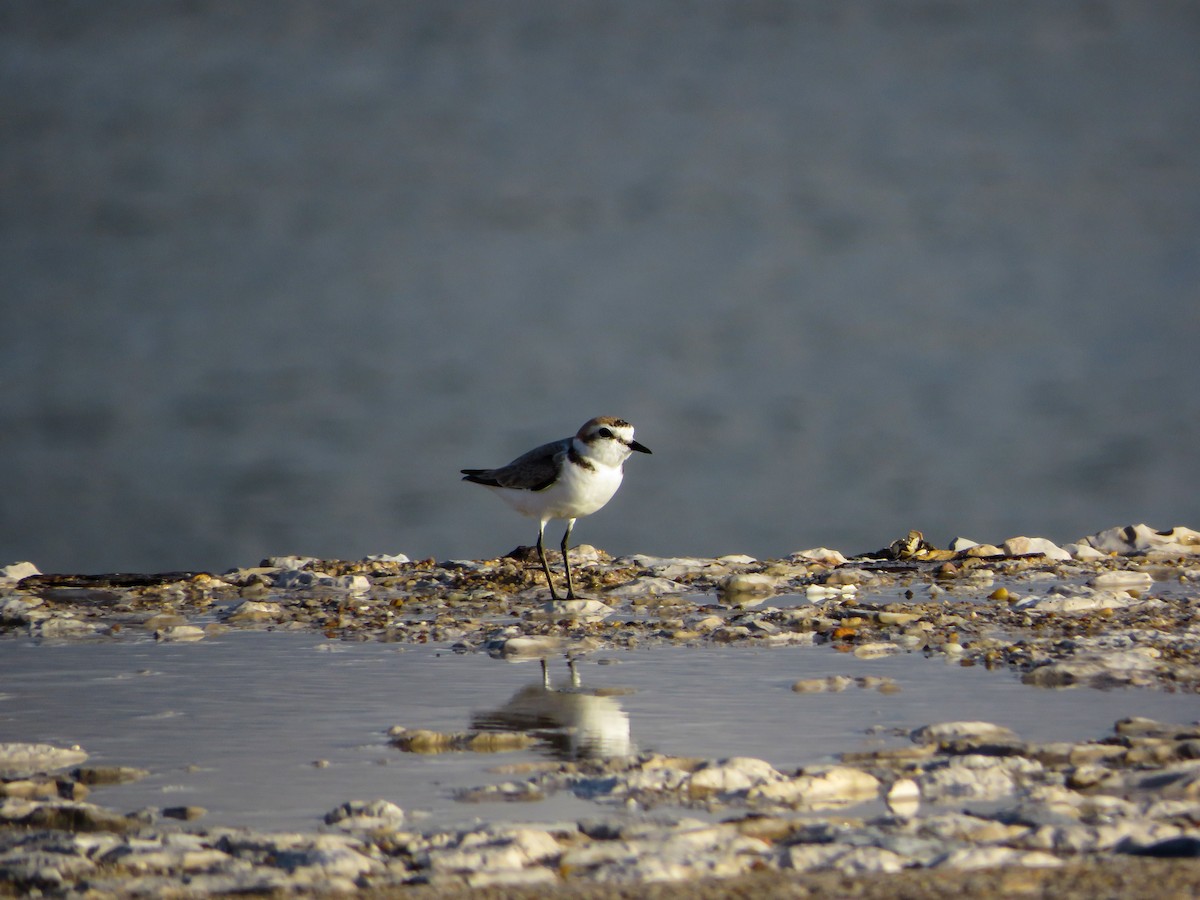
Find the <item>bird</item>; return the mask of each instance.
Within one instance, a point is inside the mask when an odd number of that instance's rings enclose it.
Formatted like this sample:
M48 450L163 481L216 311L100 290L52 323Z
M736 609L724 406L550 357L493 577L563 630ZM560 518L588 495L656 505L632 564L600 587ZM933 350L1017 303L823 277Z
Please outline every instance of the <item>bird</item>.
M517 512L539 521L537 548L553 601L559 601L544 547L544 533L547 523L557 518L567 521L561 545L566 575L567 600L576 600L568 554L569 541L576 519L598 511L613 497L622 482L624 461L635 451L649 455L652 451L634 439L634 428L624 419L601 415L586 422L574 436L544 444L518 457L503 467L491 469L462 469L463 480L488 487Z

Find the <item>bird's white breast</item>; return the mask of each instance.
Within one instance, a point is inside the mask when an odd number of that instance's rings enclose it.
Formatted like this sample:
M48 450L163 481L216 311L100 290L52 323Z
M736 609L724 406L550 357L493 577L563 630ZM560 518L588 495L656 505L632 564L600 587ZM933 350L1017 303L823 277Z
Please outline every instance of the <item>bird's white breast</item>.
M571 462L564 452L558 480L542 491L515 490L498 488L494 490L511 506L522 514L539 519L573 519L591 514L603 507L614 495L622 482L623 474L621 466L609 466L594 460L588 460L590 468Z

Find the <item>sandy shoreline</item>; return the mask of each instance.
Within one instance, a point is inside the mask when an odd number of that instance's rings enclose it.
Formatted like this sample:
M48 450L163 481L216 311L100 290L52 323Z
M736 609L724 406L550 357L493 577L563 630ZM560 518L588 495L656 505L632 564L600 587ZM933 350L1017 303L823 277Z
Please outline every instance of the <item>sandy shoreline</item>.
M1114 722L1111 734L1038 744L988 722L927 723L906 746L843 754L837 764L781 772L762 760L667 757L652 753L585 757L512 770L502 790L533 799L563 790L625 809L672 811L666 819L611 818L545 825L423 831L391 803L345 804L310 834L267 834L190 821L187 809L126 814L103 807L103 779L65 749L5 744L0 822L0 889L100 896L178 891L185 896L365 889L387 896L480 889L484 896L747 896L768 890L779 896L1038 896L1136 896L1152 883L1162 896L1194 894L1200 882L1200 758L1200 725L1129 718ZM1114 687L1194 693L1200 688L1200 534L1132 527L1103 531L1063 548L1037 538L937 550L911 534L877 554L850 560L822 547L779 560L614 558L584 546L573 557L584 600L552 603L527 550L499 560L417 561L387 556L352 562L283 558L222 574L43 575L30 567L8 567L0 591L0 619L6 632L54 642L154 636L159 641L197 641L231 628L316 631L334 639L428 643L505 658L573 658L607 648L747 644L764 648L816 644L864 658L914 652L968 666L1015 669L1034 687ZM455 733L398 731L391 739L404 752L460 751L475 741L523 740L517 730ZM840 690L834 676L795 682L795 692ZM863 803L886 800L887 812L855 815ZM574 705L597 702L583 689L565 695ZM705 811L710 820L688 819L688 809Z

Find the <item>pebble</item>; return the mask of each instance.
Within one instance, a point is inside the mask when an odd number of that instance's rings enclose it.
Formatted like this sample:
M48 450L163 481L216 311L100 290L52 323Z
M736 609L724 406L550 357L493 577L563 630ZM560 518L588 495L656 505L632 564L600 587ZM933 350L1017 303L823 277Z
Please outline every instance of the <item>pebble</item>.
M8 564L0 568L0 582L14 584L27 577L41 574L40 570L31 562L27 561L21 561Z
M1119 570L1100 574L1089 580L1088 584L1093 587L1130 589L1141 591L1147 590L1152 586L1153 578L1148 573L1139 571Z
M99 629L95 623L84 621L76 618L72 615L68 614L44 619L32 623L32 632L38 637L50 639L76 639L89 637L97 633Z
M917 779L922 797L930 803L965 800L994 800L1011 796L1017 789L1020 775L1041 771L1040 765L1034 761L988 756L968 755L950 758L941 766L923 772Z
M738 757L715 762L702 767L692 774L688 784L688 789L693 796L714 792L721 793L730 793L749 790L753 786L770 781L777 781L783 777L768 763L762 759Z
M372 586L370 579L364 575L358 574L335 576L297 568L284 568L273 578L272 587L281 590L309 590L317 588L354 594L368 593Z
M793 553L788 557L789 561L801 563L812 563L831 568L847 563L847 559L841 552L827 548L821 547Z
M852 686L855 682L853 678L846 676L830 676L825 678L802 679L793 683L792 691L799 693L814 693L842 691Z
M1010 555L1040 554L1052 560L1068 560L1072 558L1068 552L1051 541L1044 538L1033 538L1021 536L1008 539L1000 546L1004 553Z
M546 659L561 652L567 643L557 636L537 635L529 636L520 635L491 642L486 648L492 657L515 660Z
M1024 683L1040 687L1059 688L1084 686L1102 688L1130 685L1149 685L1153 680L1152 674L1160 667L1161 652L1152 647L1139 647L1124 651L1092 652L1077 653L1071 659L1055 661L1037 667L1021 676Z
M1010 746L1021 743L1018 735L1009 728L984 721L952 721L923 726L911 732L910 737L913 742L919 744L934 744L939 746L960 748L964 746L975 748L987 746Z
M727 594L769 595L775 592L778 582L776 578L762 573L737 573L729 576L718 583L718 589Z
M1042 612L1072 613L1104 609L1114 609L1128 606L1135 601L1127 594L1118 594L1110 592L1093 592L1085 595L1049 596L1040 597L1034 596L1024 598L1012 604L1014 609L1023 610L1036 610Z
M847 596L851 597L858 592L857 584L833 585L812 584L806 587L805 592L806 599L813 602Z
M74 780L84 785L106 785L131 783L142 780L150 775L149 770L139 768L123 766L92 766L84 768L77 768L71 773Z
M645 570L652 576L672 581L685 577L708 576L719 576L728 571L731 566L754 564L754 560L748 557L727 556L716 560L710 559L674 557L668 558L639 555L618 559L617 564L628 564Z
M751 792L750 799L759 799L812 809L824 809L845 806L875 798L880 790L880 781L869 773L853 767L831 765L818 767L809 767L790 780L760 787Z
M612 608L599 600L591 599L577 599L573 600L560 600L547 602L541 607L544 613L555 618L574 619L589 621L598 621L603 619L613 612Z
M155 638L162 641L195 641L203 639L206 635L205 630L199 626L185 625L172 625L155 631Z
M1200 532L1181 526L1169 530L1159 531L1143 524L1108 529L1085 538L1083 542L1102 552L1124 555L1185 556L1200 555Z
M876 616L879 623L884 625L905 626L909 625L920 620L920 614L891 611L881 611Z
M229 624L244 624L281 621L286 617L283 607L279 602L265 601L245 600L230 610L225 619Z
M169 807L162 809L162 815L167 818L175 819L185 821L193 821L207 815L207 810L203 807L192 805L187 806Z
M1005 556L1005 552L1002 548L993 544L975 544L960 552L966 557L974 559Z
M0 777L7 779L22 779L41 774L49 774L84 762L88 757L88 753L78 746L68 747L59 747L52 744L11 742L12 743L0 743Z
M647 576L641 576L606 590L606 596L616 599L621 600L677 594L690 590L688 586L665 577Z
M854 651L854 656L864 659L876 659L891 655L900 651L901 648L895 643L887 642L867 642L855 646Z
M324 818L325 823L347 831L363 831L396 830L405 823L406 817L402 808L387 800L353 801L345 803L326 814Z

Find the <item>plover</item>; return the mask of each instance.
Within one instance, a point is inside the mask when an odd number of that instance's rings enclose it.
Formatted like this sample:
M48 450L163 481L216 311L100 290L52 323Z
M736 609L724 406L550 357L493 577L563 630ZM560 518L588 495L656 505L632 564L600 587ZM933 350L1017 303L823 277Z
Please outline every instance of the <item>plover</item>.
M568 553L568 541L577 518L596 512L610 500L622 482L624 461L635 451L650 454L650 450L633 439L634 428L622 419L604 416L591 419L573 436L539 446L502 467L493 469L463 469L464 480L489 487L516 511L539 521L537 548L553 599L558 601L544 547L544 528L551 519L565 519L567 524L561 543L567 582L567 599L575 599Z

